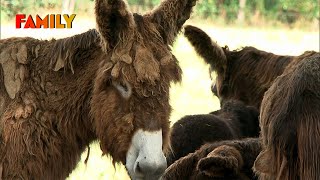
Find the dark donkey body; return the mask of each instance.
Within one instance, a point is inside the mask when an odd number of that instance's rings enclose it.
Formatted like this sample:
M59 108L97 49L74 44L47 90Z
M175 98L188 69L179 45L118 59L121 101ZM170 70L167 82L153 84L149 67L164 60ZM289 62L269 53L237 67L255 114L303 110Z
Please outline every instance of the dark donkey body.
M217 73L216 81L212 89L222 102L229 99L235 99L244 102L245 104L253 106L259 109L265 92L272 84L276 77L282 74L285 68L291 63L302 60L306 57L311 56L317 52L311 51L307 51L301 55L297 56L287 56L277 55L257 49L253 47L245 47L240 50L231 51L226 47L221 47L211 40L209 36L199 28L192 26L185 26L185 35L200 56L204 59L206 63L210 64L210 68Z
M110 154L115 162L121 162L125 165L132 179L156 178L164 171L166 164L163 152L166 148L169 125L169 117L171 110L169 103L169 90L170 82L181 81L181 70L169 47L185 21L189 18L192 8L195 4L195 0L167 0L162 2L160 6L150 13L143 16L129 12L124 2L120 0L96 0L96 13L98 32L94 30L68 38L48 41L43 41L31 38L12 38L1 40L0 79L0 179L65 179L77 164L84 149L94 140L99 140L101 149L104 154Z
M246 137L258 137L260 132L258 116L259 116L259 112L256 108L244 105L241 101L230 100L223 104L220 110L212 112L208 114L191 115L185 116L176 122L174 124L171 129L170 136L171 150L166 157L167 159L168 166L172 164L173 162L186 155L193 152L198 149L203 145L207 143L211 143L225 140L240 139Z
M232 140L220 141L203 145L200 149L181 158L168 167L162 177L163 180L169 180L173 179L178 180L183 180L187 179L192 180L248 180L259 179L255 175L252 170L253 165L255 160L262 148L261 141L257 138L246 138L248 139L236 140Z
M320 54L316 52L306 52L300 56L292 57L275 55L259 51L253 48L245 48L241 51L230 52L226 49L218 48L205 33L194 27L189 26L186 30L187 35L197 50L211 65L213 69L217 71L218 75L216 87L217 93L222 99L239 98L243 95L247 103L260 107L260 95L262 99L264 88L269 90L264 95L262 100L260 120L262 142L258 139L234 142L228 141L204 146L196 153L179 160L169 167L164 176L169 178L183 175L180 167L194 167L197 171L193 174L187 173L187 176L196 175L205 176L210 179L225 179L224 173L232 172L235 176L230 179L247 179L240 174L247 168L251 168L255 159L254 167L261 179L310 179L315 180L320 177L320 163L319 145L320 137L319 130L320 80ZM242 55L235 59L229 54ZM258 93L251 91L255 89ZM254 97L248 98L250 94ZM274 75L271 70L275 70ZM246 147L243 152L242 147ZM245 50L249 52L244 54ZM248 56L252 58L243 58ZM248 88L246 92L244 87Z
M260 119L261 133L261 138L227 141L222 141L202 146L199 150L180 159L170 166L164 174L163 179L210 179L214 180L223 179L234 179L244 180L257 178L264 180L317 180L320 176L320 159L319 146L320 136L319 132L320 126L320 54L318 53L287 67L283 74L276 79L265 95L262 102ZM258 177L250 176L250 172L253 166Z
M257 158L254 166L261 179L268 180L274 179L281 180L318 180L320 177L320 89L320 52L314 55L306 58L299 62L293 63L288 66L282 75L278 77L265 94L262 102L261 109L260 123L261 129L261 136L263 147L262 151Z

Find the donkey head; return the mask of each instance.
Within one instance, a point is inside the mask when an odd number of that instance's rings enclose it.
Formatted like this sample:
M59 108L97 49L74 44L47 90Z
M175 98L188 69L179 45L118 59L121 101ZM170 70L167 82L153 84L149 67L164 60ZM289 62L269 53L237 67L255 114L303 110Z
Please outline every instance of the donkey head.
M219 97L221 102L226 101L229 99L236 99L241 101L248 105L254 106L259 109L264 93L268 88L276 77L282 73L285 66L288 62L289 56L283 57L259 50L253 47L245 47L241 50L231 51L226 47L220 47L217 43L213 42L208 35L197 27L189 26L185 26L185 35L194 47L197 53L210 65L210 69L217 73L215 84L212 85L212 92Z
M210 70L214 71L217 73L217 77L215 83L216 84L213 84L211 89L214 94L214 95L218 96L221 100L223 95L226 94L226 90L227 90L224 84L224 79L226 78L227 72L227 66L228 64L226 55L224 49L214 42L211 39L205 32L198 28L193 26L189 25L185 27L185 35L195 49L198 54L210 65Z
M101 37L101 46L104 54L95 79L91 104L95 127L102 151L109 154L113 157L114 162L121 162L125 164L130 176L134 179L153 178L162 174L166 167L166 161L163 152L166 148L168 139L170 107L169 100L169 88L171 82L177 82L181 80L181 70L176 59L173 55L169 46L173 43L175 37L180 30L183 24L189 17L196 0L164 0L159 7L146 15L133 14L127 9L127 5L121 0L97 0L95 4L97 27Z

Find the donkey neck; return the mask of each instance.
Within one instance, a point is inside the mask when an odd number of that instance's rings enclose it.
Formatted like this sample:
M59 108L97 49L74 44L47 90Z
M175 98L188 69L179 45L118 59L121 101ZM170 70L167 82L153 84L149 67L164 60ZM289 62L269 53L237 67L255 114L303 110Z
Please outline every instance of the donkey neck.
M61 129L68 140L76 142L80 145L85 146L96 138L93 126L92 125L93 121L90 115L90 101L91 99L95 75L100 63L99 60L100 58L96 56L98 54L92 51L99 51L100 49L94 48L89 51L83 51L80 56L83 57L78 59L79 62L74 64L73 71L67 70L60 70L55 73L60 74L61 80L54 86L60 90L59 95L55 99L59 99L55 109L58 117L57 121L61 128L66 128L65 130Z
M233 137L237 138L241 136L240 123L237 119L237 115L233 114L233 112L227 111L226 110L222 108L222 109L212 112L209 113L215 116L226 124L231 132L233 136Z
M258 136L259 132L258 111L251 107L246 106L241 103L237 103L233 102L230 105L230 102L227 102L221 110L219 110L220 112L219 116L223 119L224 119L232 131L235 136L235 137L239 138L248 137L253 137Z
M48 122L49 129L55 134L55 137L50 138L57 144L50 144L47 151L52 151L49 153L59 154L48 160L48 172L52 173L44 176L58 177L56 179L65 179L71 171L75 168L80 159L81 154L90 143L97 139L92 123L93 121L90 115L90 101L92 93L94 79L99 63L100 58L97 52L101 52L98 47L93 47L86 50L84 50L75 55L77 62L73 62L73 71L67 68L63 68L55 72L53 70L43 66L35 65L34 72L32 72L33 78L33 91L37 98L42 100L37 102L37 111L42 112L42 118ZM62 168L64 172L60 172Z
M293 60L292 56L281 56L266 52L258 50L252 47L246 47L240 51L234 51L230 52L231 66L229 74L230 74L230 80L229 84L234 91L237 92L236 96L241 100L247 104L259 108L264 92L269 88L276 77L282 74L287 65Z

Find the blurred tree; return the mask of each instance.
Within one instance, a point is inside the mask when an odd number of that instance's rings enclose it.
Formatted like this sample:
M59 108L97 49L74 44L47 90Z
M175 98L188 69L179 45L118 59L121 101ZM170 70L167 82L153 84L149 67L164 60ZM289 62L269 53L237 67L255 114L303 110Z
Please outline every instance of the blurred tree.
M65 14L69 14L74 12L75 4L75 0L62 0L62 13Z
M218 0L216 3L216 0L200 0L197 5L196 8L196 12L195 14L206 19L210 17L214 17L218 15L219 11L218 13L217 4L222 0Z
M239 0L239 10L237 18L237 20L239 23L243 23L245 19L245 10L246 0Z
M17 14L22 11L26 8L25 3L24 5L23 0L1 0L1 12L3 12L9 17L13 17Z
M245 12L245 19L247 23L257 25L261 23L261 19L265 12L264 0L251 0L250 1L246 1Z
M160 3L160 0L128 0L128 2L134 12L142 13L146 11L150 10L156 5Z
M226 10L226 17L225 19L226 23L230 23L234 22L237 18L238 13L239 9L239 0L225 0L224 3L224 7Z
M278 18L280 20L284 22L289 24L293 23L299 19L300 18L302 18L306 20L311 20L314 18L319 18L319 4L318 0L307 0L303 1L297 0L279 0L280 2L280 7L277 8L281 11L280 12Z

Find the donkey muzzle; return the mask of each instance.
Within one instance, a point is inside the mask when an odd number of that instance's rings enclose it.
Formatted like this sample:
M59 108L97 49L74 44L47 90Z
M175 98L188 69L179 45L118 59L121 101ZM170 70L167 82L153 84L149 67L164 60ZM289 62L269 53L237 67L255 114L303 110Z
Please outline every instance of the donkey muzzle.
M162 130L150 132L146 131L138 130L133 137L131 145L127 154L126 167L132 179L148 179L152 180L160 178L160 177L165 170L167 166L166 159L162 150Z

